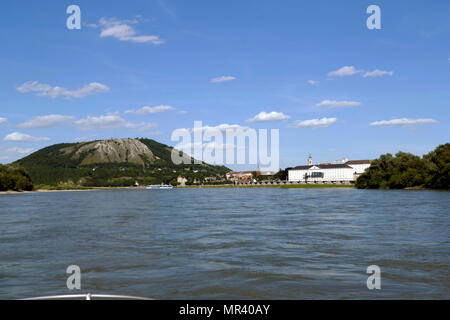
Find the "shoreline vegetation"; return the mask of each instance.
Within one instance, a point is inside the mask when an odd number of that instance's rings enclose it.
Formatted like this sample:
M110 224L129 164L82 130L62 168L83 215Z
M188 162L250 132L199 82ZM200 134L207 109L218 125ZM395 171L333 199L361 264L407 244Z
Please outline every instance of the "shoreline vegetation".
M450 142L438 147L433 151L421 157L408 153L400 152L395 155L387 154L381 156L372 162L370 167L357 180L355 186L359 189L385 189L389 190L408 189L422 189L445 190L450 189Z
M175 189L349 189L358 190L354 185L320 184L288 184L286 185L215 185L193 186L179 186ZM104 191L111 190L145 190L145 186L137 187L79 187L47 186L48 188L45 187L29 191L0 191L0 195L14 195L25 194L42 193L65 192L99 191L104 190ZM450 191L450 189L439 190L421 187L402 188L401 190L408 191Z
M60 167L47 167L42 171L38 168L29 168L20 164L27 164L24 160L8 165L0 165L0 193L41 192L64 191L82 191L108 189L144 189L146 185L166 183L183 188L259 188L300 189L351 188L366 189L403 190L450 190L450 143L438 147L433 151L422 157L408 153L400 152L395 155L386 154L373 161L370 167L357 180L355 184L302 184L286 182L289 168L269 177L267 181L261 181L255 176L256 184L237 184L223 179L225 167L212 166L205 164L193 168L187 167L157 168L152 170L144 166L140 168L129 164L121 164L109 163L88 168L80 167L80 170L88 170L91 180L80 179L77 183L61 174L58 180L54 180ZM188 180L184 178L186 186L180 184L173 178L177 175L190 177ZM215 182L208 182L204 177L215 173L217 177L222 178ZM42 150L28 157L33 158L42 157ZM40 176L53 177L53 181L45 183L46 179L39 179ZM94 179L99 183L86 183ZM150 178L145 178L141 176L143 172ZM55 152L59 152L59 146ZM165 154L161 150L160 155Z

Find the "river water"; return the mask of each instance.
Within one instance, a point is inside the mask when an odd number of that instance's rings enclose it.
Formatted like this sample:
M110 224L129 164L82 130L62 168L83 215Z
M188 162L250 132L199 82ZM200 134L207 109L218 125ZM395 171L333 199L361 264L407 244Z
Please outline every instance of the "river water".
M82 272L82 293L124 294L161 299L372 299L450 299L450 193L433 191L373 191L346 189L178 189L174 190L117 190L0 195L0 299L8 299L71 293L66 286L68 265L78 265ZM381 290L368 290L366 270L372 264L381 268Z

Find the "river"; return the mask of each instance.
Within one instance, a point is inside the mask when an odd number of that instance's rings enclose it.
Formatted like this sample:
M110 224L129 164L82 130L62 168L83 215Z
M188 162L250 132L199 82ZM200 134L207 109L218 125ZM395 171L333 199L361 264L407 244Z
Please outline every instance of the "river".
M164 299L450 299L450 193L434 191L379 191L344 189L177 189L173 190L110 190L0 195L0 300L70 293L95 293L122 294ZM82 272L82 291L70 292L66 286L68 265L78 265ZM381 290L367 290L367 266L376 265L381 268Z

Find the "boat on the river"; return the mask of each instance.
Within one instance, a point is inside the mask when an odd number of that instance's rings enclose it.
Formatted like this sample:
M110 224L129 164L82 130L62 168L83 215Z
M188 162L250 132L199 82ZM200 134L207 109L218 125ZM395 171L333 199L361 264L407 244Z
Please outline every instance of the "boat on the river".
M151 190L169 190L175 188L171 185L168 185L162 184L160 185L150 185L146 187L146 189Z

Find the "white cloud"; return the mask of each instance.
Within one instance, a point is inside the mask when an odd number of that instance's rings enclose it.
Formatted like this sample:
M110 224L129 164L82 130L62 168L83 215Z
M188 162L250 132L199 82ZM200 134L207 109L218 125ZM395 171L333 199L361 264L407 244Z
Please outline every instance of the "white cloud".
M314 80L308 80L307 83L311 85L314 85L318 84L318 81Z
M336 122L338 120L335 118L323 118L321 119L301 120L294 122L291 126L291 127L296 128L319 128L328 127Z
M7 118L0 117L0 125L7 123Z
M34 137L30 135L17 132L15 132L8 135L4 138L4 141L15 142L30 142L47 141L51 139L44 137Z
M370 124L372 126L408 126L426 124L433 124L438 123L438 121L433 119L415 119L403 118L400 118L396 119L377 121Z
M290 117L286 115L281 112L271 112L269 113L265 112L261 112L253 118L246 121L246 122L250 123L263 122L277 122L289 119Z
M359 70L357 69L353 66L345 66L335 71L333 71L328 74L328 76L333 77L338 77L351 76L362 72L362 70Z
M220 83L229 81L233 81L236 80L236 77L230 76L220 76L222 77L218 77L211 79L211 83Z
M138 124L127 121L118 115L116 114L109 114L101 116L96 117L88 116L87 118L78 120L74 122L75 125L84 130L114 129L132 129L147 130L154 129L158 126L156 124L146 123L140 123Z
M177 130L193 132L204 132L202 133L208 132L213 133L216 131L225 132L229 131L236 132L245 132L251 128L235 124L234 125L226 124L221 124L217 126L205 126L190 128L183 128L177 129Z
M377 69L376 70L369 72L367 72L362 76L366 78L369 77L378 77L387 76L391 76L395 73L392 71L385 71Z
M223 132L228 131L246 131L250 129L247 127L241 126L236 124L232 125L226 124L222 124L214 127L206 126L199 128L195 128L194 132L197 129L205 131L212 130L219 130Z
M152 114L175 110L175 108L171 106L165 105L159 105L161 106L156 106L152 107L148 106L145 106L139 109L125 111L126 114L132 114L143 115Z
M57 126L65 123L71 120L73 120L73 116L67 116L54 114L50 114L52 115L39 116L18 125L17 127L20 128L24 128L28 129L35 128L47 128Z
M15 148L11 148L4 150L8 153L15 154L19 154L23 155L25 154L29 154L35 151L35 149L29 148L25 148L13 147Z
M361 103L356 101L347 101L325 100L315 105L318 107L328 107L332 108L345 107L357 107L361 105Z
M90 134L92 135L89 135L81 137L77 137L73 139L72 140L72 141L77 142L87 142L93 140L97 137L95 134Z
M81 128L86 130L105 129L132 128L136 127L135 125L127 121L115 113L106 115L95 117L88 116L87 118L78 120L74 122L75 125Z
M113 18L101 18L98 25L95 26L101 28L100 37L112 37L122 41L127 41L137 43L151 43L157 45L164 43L165 41L158 36L152 35L138 35L138 32L130 25L139 23L139 20L120 20Z
M57 98L61 97L68 98L81 98L92 94L108 92L110 89L106 85L96 82L91 83L80 88L75 90L68 90L68 89L56 86L53 87L47 84L43 84L36 81L29 81L17 88L17 91L21 93L28 93L32 92L37 94L39 96L53 98Z
M376 69L372 71L366 71L357 69L353 66L345 66L335 71L330 72L328 75L330 77L337 77L352 76L358 74L362 74L363 78L374 77L393 76L394 72L392 71L387 71Z
M157 124L151 123L145 123L141 124L138 124L137 123L136 128L142 131L153 130L157 128L158 126Z

